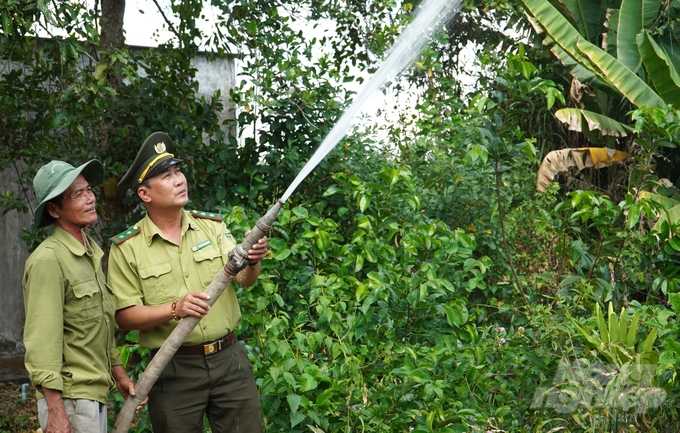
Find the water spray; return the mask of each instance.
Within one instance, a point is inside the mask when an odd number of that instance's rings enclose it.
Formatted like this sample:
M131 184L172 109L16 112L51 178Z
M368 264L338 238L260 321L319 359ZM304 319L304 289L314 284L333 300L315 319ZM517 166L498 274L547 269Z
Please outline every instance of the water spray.
M459 10L460 0L426 0L419 9L414 19L407 27L397 40L386 59L360 92L291 184L284 194L257 223L243 242L230 251L227 262L205 291L210 297L206 302L211 306L240 271L248 265L248 251L263 237L267 235L284 203L290 197L297 187L339 142L352 126L354 118L366 101L389 79L400 74L405 68L413 63L421 53L436 25L447 22ZM112 433L127 433L135 415L135 410L148 394L151 388L181 345L201 319L193 316L188 316L182 319L160 348L145 370L135 387L136 395L128 397L116 420Z

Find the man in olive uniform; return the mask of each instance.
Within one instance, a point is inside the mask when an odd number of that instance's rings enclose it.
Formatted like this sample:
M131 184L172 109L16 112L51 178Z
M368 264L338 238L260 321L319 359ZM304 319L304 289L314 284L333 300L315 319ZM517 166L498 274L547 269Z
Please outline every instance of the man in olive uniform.
M115 383L123 396L134 395L134 385L122 367L114 336L114 297L106 285L101 263L103 252L85 231L86 227L97 220L96 198L91 188L103 180L104 172L102 164L95 159L75 168L66 162L52 161L39 169L34 180L34 189L39 203L34 214L34 225L37 229L54 223L54 230L36 249L27 260L23 279L23 290L26 318L24 331L25 365L32 383L37 390L39 421L44 433L65 432L86 433L107 432L107 416L106 405L110 388Z
M237 245L218 214L183 210L188 201L187 181L173 154L173 142L167 134L158 132L150 135L143 143L133 163L119 183L121 189L132 188L146 207L146 216L132 227L113 238L109 261L109 282L116 297L116 319L119 326L126 330L138 329L140 345L153 351L160 347L182 318L192 316L202 318L173 357L149 393L149 412L154 432L202 432L202 421L205 413L214 433L263 431L260 401L251 364L234 331L242 317L234 289L230 284L211 307L204 301L209 297L203 292L228 260L228 252ZM243 286L252 286L260 273L260 262L266 255L268 246L265 238L256 243L248 253L249 265L236 275L236 281Z

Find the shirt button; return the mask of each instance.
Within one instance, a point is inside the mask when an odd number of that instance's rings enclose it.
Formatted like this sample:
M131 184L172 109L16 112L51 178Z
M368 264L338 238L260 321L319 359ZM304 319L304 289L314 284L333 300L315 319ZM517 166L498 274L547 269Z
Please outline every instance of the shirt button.
M204 330L208 328L207 327L206 325L203 325L203 328Z
M189 273L185 273L185 278L188 278L189 277Z

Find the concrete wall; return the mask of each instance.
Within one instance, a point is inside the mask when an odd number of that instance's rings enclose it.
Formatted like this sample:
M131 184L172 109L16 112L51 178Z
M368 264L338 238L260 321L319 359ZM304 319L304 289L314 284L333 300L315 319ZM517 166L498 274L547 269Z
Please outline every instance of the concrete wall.
M25 242L21 240L21 228L32 225L32 218L30 214L23 214L16 211L11 211L0 217L0 269L0 380L6 380L27 377L23 365L23 358L24 350L22 341L24 318L24 311L22 289L21 283L25 262L28 256L28 248ZM12 191L16 195L22 195L20 186L16 183L17 175L14 169L9 168L0 173L0 192ZM34 196L31 187L30 196Z
M224 107L222 112L219 117L221 126L226 119L234 120L234 105L229 99L229 91L234 88L236 79L235 64L235 60L233 57L209 60L204 56L200 55L192 61L192 66L197 69L196 78L199 84L199 89L196 97L206 96L206 100L213 95L215 91L220 90L221 94L220 99ZM235 129L232 128L231 134L235 136ZM222 128L225 132L229 132L223 125Z
M25 242L21 240L22 228L32 225L32 214L21 214L15 211L0 216L0 381L26 379L27 375L23 366L24 349L23 344L23 326L25 318L21 283L25 262L29 254ZM217 89L221 90L221 97L224 109L220 116L221 121L233 117L232 106L228 99L229 92L235 82L235 61L234 57L217 59L210 61L204 56L200 55L192 62L197 71L196 78L199 83L198 97L204 96L211 97ZM12 168L0 173L0 192L12 191L16 195L22 193L16 181L19 177ZM33 186L29 185L28 196L34 199ZM31 204L35 209L35 203Z

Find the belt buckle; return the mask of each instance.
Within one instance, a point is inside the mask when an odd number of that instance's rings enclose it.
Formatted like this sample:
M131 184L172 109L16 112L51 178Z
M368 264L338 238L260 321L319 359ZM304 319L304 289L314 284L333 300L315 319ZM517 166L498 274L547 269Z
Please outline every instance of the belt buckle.
M217 350L218 352L218 346L217 342L215 342L208 344L204 345L204 355L208 355L216 352Z

